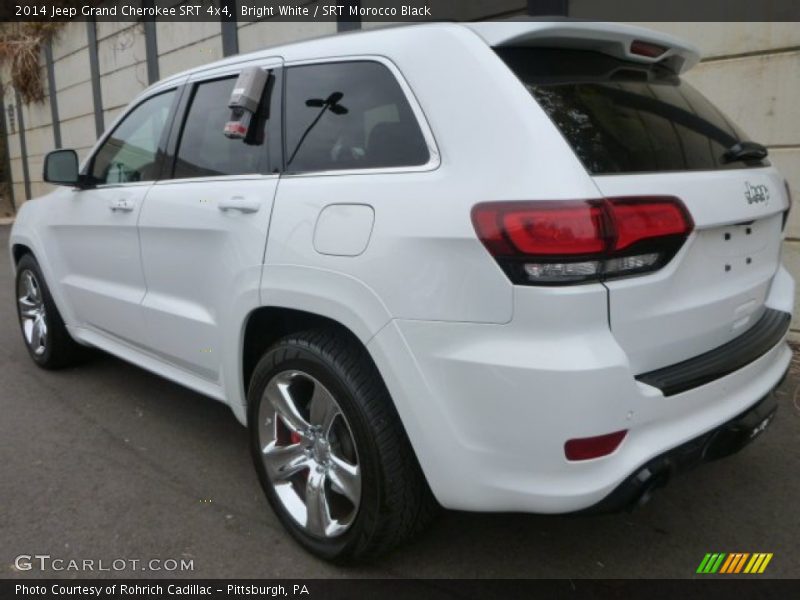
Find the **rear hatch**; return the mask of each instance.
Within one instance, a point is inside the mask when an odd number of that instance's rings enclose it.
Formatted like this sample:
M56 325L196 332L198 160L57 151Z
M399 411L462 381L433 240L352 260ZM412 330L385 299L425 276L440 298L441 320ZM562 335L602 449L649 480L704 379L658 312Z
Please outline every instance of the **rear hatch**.
M684 203L694 223L694 230L675 257L661 269L648 275L608 280L610 326L637 374L670 365L711 350L744 333L763 313L769 285L780 263L782 230L788 201L782 178L761 154L764 148L746 144L747 138L716 108L665 64L637 62L586 49L517 46L496 48L497 53L515 73L563 135L592 178L600 194L606 198L672 196Z

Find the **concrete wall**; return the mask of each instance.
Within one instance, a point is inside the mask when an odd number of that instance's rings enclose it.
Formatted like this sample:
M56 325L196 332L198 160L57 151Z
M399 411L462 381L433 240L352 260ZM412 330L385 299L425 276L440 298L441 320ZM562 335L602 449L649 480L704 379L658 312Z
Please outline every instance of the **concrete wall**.
M59 33L52 46L55 88L58 106L62 146L76 149L82 158L97 139L89 58L88 36L86 23L74 22L66 25ZM143 35L141 25L100 22L97 26L97 49L104 123L108 125L135 94L147 86ZM31 193L33 197L46 193L51 187L42 182L42 162L44 154L54 148L54 130L52 125L50 97L43 56L41 62L46 97L42 104L22 105L29 169ZM15 202L18 206L25 198L24 181L20 151L19 120L15 113L13 134L7 109L5 115L9 139L9 150ZM14 101L13 88L9 87L5 99L6 108ZM11 80L5 68L1 74L3 82Z
M97 22L97 46L104 125L108 127L135 95L148 86L144 32L141 24L104 22ZM93 121L87 124L87 129L92 130ZM88 67L84 62L83 69Z
M238 24L238 31L239 49L241 53L251 52L269 46L318 37L337 33L337 26L336 22L285 22L255 21L253 22L242 22Z

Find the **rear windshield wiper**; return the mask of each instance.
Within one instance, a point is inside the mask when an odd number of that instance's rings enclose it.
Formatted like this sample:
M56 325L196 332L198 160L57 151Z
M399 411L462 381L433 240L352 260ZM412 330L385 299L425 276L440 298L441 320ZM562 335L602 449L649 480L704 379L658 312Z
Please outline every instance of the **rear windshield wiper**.
M723 155L723 160L727 163L739 161L761 160L767 157L768 151L766 147L759 143L748 141L743 141L735 144L728 149Z

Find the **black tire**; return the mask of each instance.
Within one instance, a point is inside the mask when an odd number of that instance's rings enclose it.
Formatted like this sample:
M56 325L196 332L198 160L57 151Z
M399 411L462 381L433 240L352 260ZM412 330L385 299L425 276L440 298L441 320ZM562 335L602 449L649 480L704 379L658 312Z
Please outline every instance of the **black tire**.
M268 349L255 368L250 384L248 395L251 450L257 472L268 501L284 526L303 547L320 558L342 564L361 561L379 556L420 531L433 519L439 508L425 480L388 392L364 346L345 333L332 328L302 332L286 336ZM288 370L309 375L330 392L346 420L356 449L361 470L360 503L349 527L336 537L321 538L310 534L284 507L267 472L262 455L259 415L262 402L269 403L264 392L272 379L281 376ZM274 410L268 403L265 410Z
M71 337L56 306L37 261L31 254L25 254L18 263L15 284L15 294L18 318L25 346L33 361L40 367L51 370L58 369L78 364L85 359L87 349L74 341ZM41 297L41 303L46 321L46 333L39 338L44 342L35 346L27 339L22 313L23 307L20 301L20 288L24 285L23 280L28 274L32 275Z

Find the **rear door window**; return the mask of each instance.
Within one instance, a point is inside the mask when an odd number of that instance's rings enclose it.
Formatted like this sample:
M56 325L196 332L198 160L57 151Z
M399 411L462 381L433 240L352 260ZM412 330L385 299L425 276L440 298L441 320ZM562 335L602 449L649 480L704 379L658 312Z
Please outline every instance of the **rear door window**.
M237 77L230 77L201 83L195 87L179 143L174 170L173 178L183 178L251 174L263 172L267 167L268 155L267 146L264 142L264 130L266 122L265 106L261 108L251 124L251 129L246 140L227 138L222 131L231 114L228 104ZM269 94L269 82L265 94Z
M593 174L605 174L705 170L766 166L766 161L727 162L722 158L728 148L747 139L715 106L689 84L664 67L622 61L599 53L578 50L531 48L497 48L497 53L517 76L559 129L588 171Z
M429 159L429 151L419 125L402 89L392 73L382 64L371 60L290 67L286 71L285 124L285 151L287 171L300 172L413 166L426 164Z

